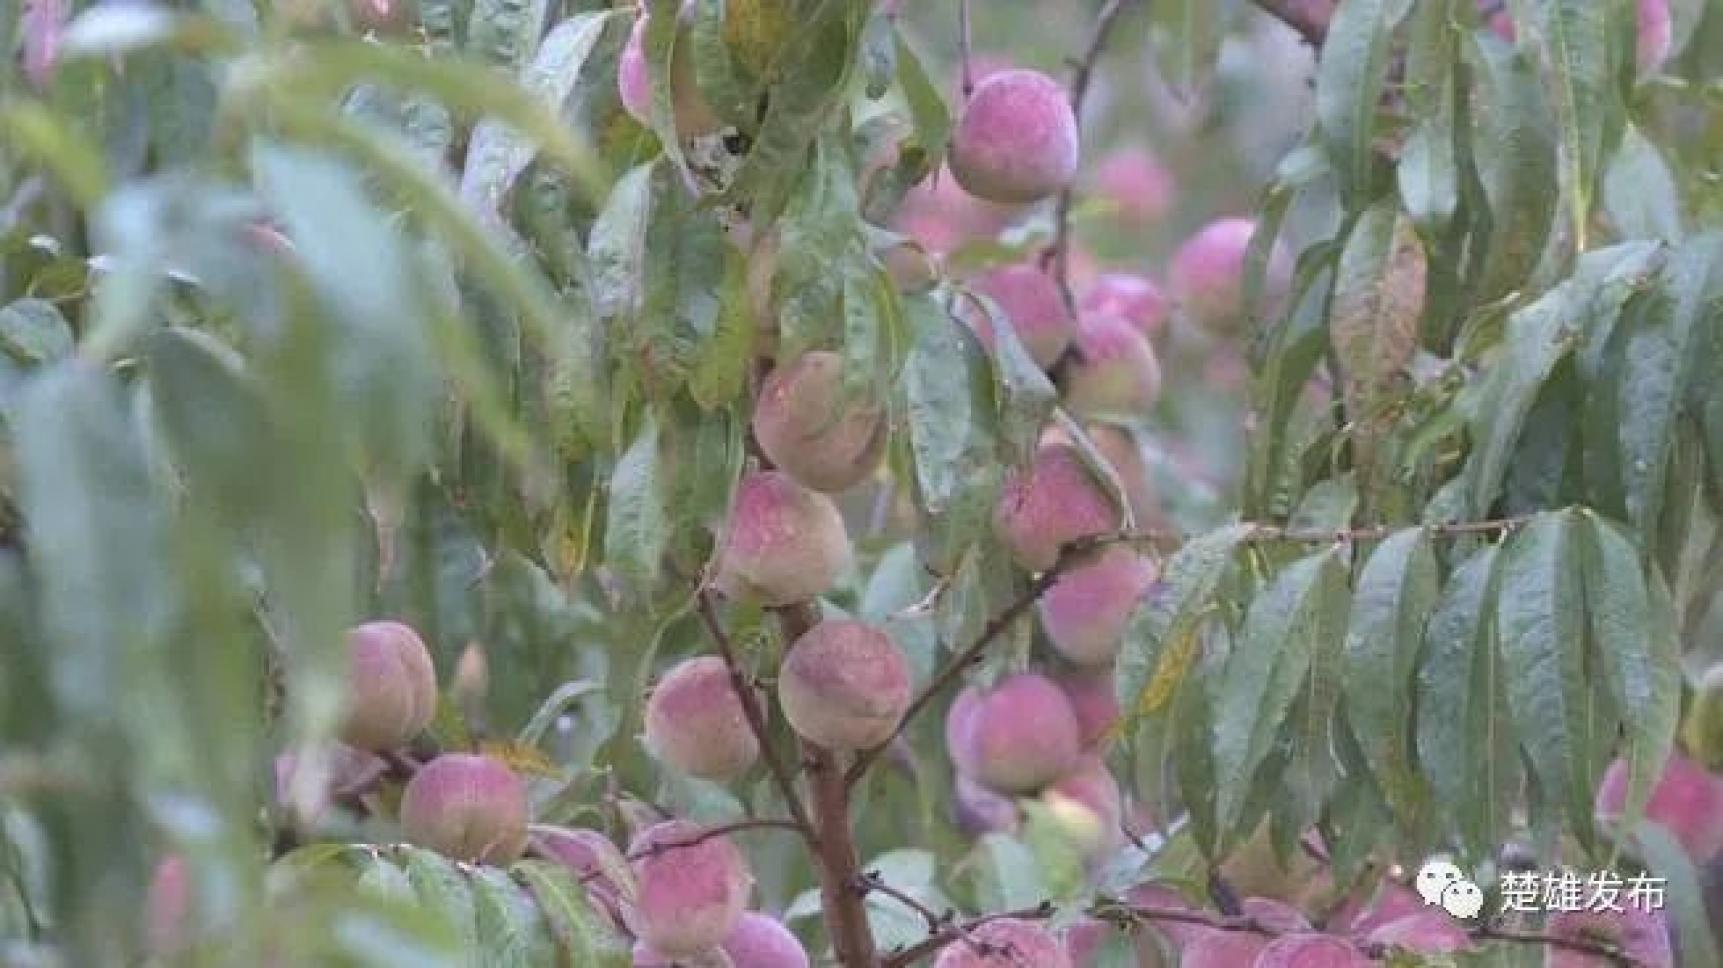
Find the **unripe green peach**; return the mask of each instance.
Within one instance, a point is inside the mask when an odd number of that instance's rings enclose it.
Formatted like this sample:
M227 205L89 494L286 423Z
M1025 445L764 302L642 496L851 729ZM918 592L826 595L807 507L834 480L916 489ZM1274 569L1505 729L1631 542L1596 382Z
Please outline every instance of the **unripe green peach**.
M1056 650L1071 662L1084 666L1105 666L1118 654L1128 622L1157 578L1154 562L1128 546L1118 545L1102 550L1094 559L1061 575L1048 589L1037 604L1043 627Z
M785 717L798 735L829 750L848 751L873 747L891 739L911 699L910 670L899 648L886 632L854 620L826 620L814 626L789 646L778 676L778 695Z
M429 762L408 781L400 805L400 822L408 841L461 861L502 866L520 858L528 839L529 804L525 782L502 762L489 756L449 752Z
M758 741L749 724L741 702L734 689L728 667L720 657L700 656L680 662L661 678L648 699L644 714L644 744L653 755L680 773L707 779L729 780L743 773L757 762L760 751Z
M1146 337L1123 318L1102 315L1086 317L1079 321L1075 338L1076 354L1064 378L1064 403L1072 413L1084 416L1132 416L1147 413L1159 399L1162 380L1160 364Z
M1398 918L1381 925L1367 934L1369 943L1420 954L1446 954L1471 949L1472 939L1464 924L1441 910L1427 909Z
M1015 470L1009 475L995 511L994 521L996 532L1021 566L1036 573L1055 566L1065 545L1080 539L1116 530L1122 522L1122 514L1113 497L1107 493L1073 446L1057 442L1040 445L1029 468Z
M1080 744L1085 751L1099 746L1106 738L1118 720L1120 709L1114 684L1114 669L1112 664L1088 669L1079 669L1060 675L1056 680L1070 702L1078 724Z
M589 829L534 825L529 832L533 853L559 863L576 874L595 905L607 914L614 926L624 928L623 912L633 905L637 889L630 866L621 851L608 837L597 831Z
M989 789L963 773L958 773L954 780L953 803L953 819L959 829L968 836L977 838L992 832L1015 832L1021 820L1016 800Z
M1111 850L1122 840L1123 801L1119 785L1099 756L1087 756L1075 768L1043 790L1039 798L1052 812L1085 856L1092 858Z
M1080 754L1077 720L1066 695L1050 680L1038 673L1021 673L1003 680L985 692L972 686L959 695L948 714L947 733L948 749L958 770L997 792L1017 794L1035 793L1075 767Z
M994 301L1031 358L1043 368L1051 367L1068 349L1075 334L1075 323L1054 280L1037 266L1025 263L992 270L977 280L975 289ZM972 307L963 314L985 347L991 352L995 344L991 321L976 308Z
M1608 943L1616 946L1631 964L1645 968L1675 968L1676 963L1669 936L1669 926L1662 910L1649 910L1642 904L1620 902L1622 911L1562 910L1550 916L1545 931L1555 937ZM1545 945L1545 968L1606 968L1619 962L1608 957L1554 945Z
M1223 218L1210 223L1185 242L1175 255L1169 271L1170 288L1177 304L1197 322L1221 332L1236 332L1251 307L1244 305L1244 276L1247 253L1258 225L1255 221L1243 218ZM1290 257L1278 239L1271 252L1262 290L1263 305L1270 306L1283 297L1290 284L1292 268Z
M1645 811L1646 817L1666 828L1696 861L1706 860L1723 850L1723 776L1710 772L1702 765L1678 753L1671 753L1662 774L1653 785ZM1610 821L1619 817L1626 800L1629 777L1628 762L1617 759L1606 771L1595 800L1595 811L1600 820Z
M942 948L933 968L1020 968L1031 965L1037 968L1071 968L1071 963L1059 939L1042 925L1031 921L1011 918L1004 918L986 922L969 932L969 941L961 940Z
M671 81L674 120L678 136L685 139L712 134L722 127L720 120L699 89L693 57L692 40L686 21L689 8L685 7L672 54ZM618 91L624 109L644 126L652 124L652 96L649 64L644 45L651 15L643 8L625 44L618 64Z
M887 427L883 408L873 402L845 399L842 356L830 351L812 351L773 369L764 381L752 421L754 434L764 454L780 469L808 488L829 493L841 492L866 479L879 465L885 449Z
M951 168L963 188L980 197L1002 203L1028 203L1047 198L1068 185L1077 171L1079 148L1078 126L1065 91L1058 83L1040 72L1016 69L999 71L981 80L965 104L952 136L949 158Z
M707 836L699 826L682 820L671 820L646 828L629 847L639 894L630 919L636 937L652 950L675 959L691 957L718 947L738 925L754 882L740 851L727 836Z
M1275 939L1263 949L1255 962L1255 968L1368 968L1374 962L1351 942L1334 936L1311 932L1284 935Z
M746 912L741 917L736 926L721 944L721 950L729 956L735 965L750 968L810 968L810 958L798 938L776 919L756 912Z
M1682 730L1683 738L1688 754L1708 769L1715 772L1723 772L1723 662L1708 669L1697 685L1693 703L1688 712Z
M1079 312L1085 316L1113 316L1126 320L1147 338L1153 338L1164 328L1171 312L1171 303L1159 287L1147 277L1122 272L1106 272L1097 277L1084 293L1079 303Z
M349 668L346 716L340 735L343 742L362 750L383 753L403 746L428 727L435 713L438 698L436 676L429 650L415 631L405 624L393 621L366 622L348 631Z
M718 562L716 585L729 597L775 608L813 599L830 590L850 558L850 545L842 515L829 497L801 485L781 471L753 471L743 477L734 496Z

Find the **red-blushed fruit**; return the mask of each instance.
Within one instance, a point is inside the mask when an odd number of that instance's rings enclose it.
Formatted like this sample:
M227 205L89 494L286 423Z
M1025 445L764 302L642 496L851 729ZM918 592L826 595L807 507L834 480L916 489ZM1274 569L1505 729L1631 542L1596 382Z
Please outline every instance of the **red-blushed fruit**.
M1092 182L1095 197L1107 204L1116 220L1134 228L1142 228L1158 222L1166 216L1173 206L1175 186L1173 177L1151 150L1139 145L1120 148L1103 157L1095 169Z
M576 874L590 897L618 929L625 927L623 912L633 905L637 890L631 869L621 850L606 836L596 830L536 825L528 829L533 853L561 864Z
M361 750L384 752L400 748L424 730L434 717L438 695L436 676L429 650L414 629L395 621L371 621L350 629L346 636L349 658L345 719L340 734L341 741Z
M922 247L937 255L947 254L968 242L997 235L1009 222L1015 209L978 198L966 192L947 169L942 168L911 188L898 208L893 224L899 232L916 240Z
M1160 364L1148 340L1134 325L1119 317L1101 315L1081 318L1076 329L1075 339L1076 355L1064 378L1064 402L1069 411L1081 416L1135 416L1149 411L1159 399L1162 381Z
M1100 757L1091 755L1081 759L1079 765L1042 791L1040 798L1086 857L1097 857L1117 846L1123 838L1122 829L1123 805L1120 787Z
M1619 898L1620 911L1559 911L1549 918L1545 931L1556 937L1602 942L1615 946L1638 968L1674 968L1676 963L1670 940L1669 926L1662 910L1651 910ZM1604 956L1553 945L1545 945L1545 968L1608 968L1618 961Z
M400 805L400 823L408 841L460 861L501 866L518 859L526 847L529 806L525 782L498 759L476 754L446 753L424 765L407 784Z
M1022 968L1033 965L1037 968L1071 968L1071 963L1057 937L1040 924L1020 919L1004 918L983 923L969 933L969 940L961 940L942 948L933 968Z
M851 551L844 520L830 497L804 487L787 474L776 470L748 472L736 488L718 561L716 585L728 597L776 608L814 599L830 590L849 560Z
M1723 775L1715 774L1679 753L1671 753L1662 774L1653 787L1645 811L1646 817L1666 828L1696 861L1703 861L1723 851ZM1629 776L1628 763L1617 759L1606 771L1596 797L1595 812L1600 820L1609 821L1619 818L1626 799Z
M706 836L701 827L687 821L671 820L644 829L629 847L639 894L631 918L634 935L652 950L673 958L685 958L716 948L738 925L754 882L739 848L726 836Z
M1016 794L1035 793L1075 767L1080 754L1077 720L1070 704L1058 686L1039 673L1020 673L998 682L990 691L968 686L954 703L947 721L948 747L958 771L998 792Z
M1091 421L1084 428L1096 450L1103 456L1118 476L1138 528L1157 528L1166 526L1165 512L1155 495L1148 464L1138 440L1130 429L1115 424Z
M742 915L736 926L722 943L721 948L739 968L810 968L810 958L798 938L776 919L756 912L747 912Z
M1440 909L1425 909L1382 924L1369 932L1367 938L1369 943L1421 954L1445 954L1466 950L1472 947L1471 937L1464 924Z
M1030 357L1043 368L1052 366L1068 349L1076 333L1076 325L1053 278L1033 264L1023 263L995 269L981 276L975 284L975 289L995 302ZM992 323L978 307L970 306L963 314L982 343L991 352L996 344Z
M826 620L814 626L790 645L778 674L778 695L785 717L799 736L827 749L845 751L865 749L886 742L893 735L911 699L910 668L890 635L865 623L848 620Z
M1273 940L1258 956L1253 968L1367 968L1374 962L1350 941L1334 936L1316 933L1287 934Z
M948 161L961 186L978 197L1004 203L1030 203L1049 197L1069 184L1076 172L1080 150L1077 124L1065 91L1056 81L1036 71L1009 69L990 74L979 83L964 106L952 136Z
M1080 539L1116 530L1122 523L1121 509L1086 465L1076 448L1068 444L1055 442L1040 445L1029 468L1014 470L1007 479L994 514L995 530L1020 566L1039 573L1055 566L1065 546Z
M1703 674L1695 687L1694 699L1682 725L1682 737L1688 753L1697 763L1714 772L1723 772L1723 662L1714 665Z
M168 959L180 954L190 945L192 899L188 865L182 856L171 854L160 859L154 869L147 890L144 908L144 940L149 953L158 957Z
M1370 892L1356 891L1343 900L1328 918L1327 923L1357 935L1365 935L1382 926L1415 915L1425 913L1430 910L1415 891L1395 882L1385 880Z
M687 956L673 958L659 953L643 942L637 942L633 947L631 964L632 968L740 968L732 958L719 947Z
M1180 950L1179 968L1251 968L1267 945L1268 938L1253 933L1215 929L1200 929Z
M1162 330L1171 314L1172 304L1160 287L1147 277L1121 272L1107 272L1099 275L1079 300L1079 312L1084 316L1112 316L1124 319L1139 330L1146 337L1152 338Z
M764 381L751 426L763 452L777 467L811 489L829 493L842 492L866 478L879 466L886 446L886 422L883 408L870 401L845 399L842 356L831 351L811 351L786 364L774 368Z
M989 789L970 777L960 772L955 777L953 799L953 820L962 832L973 838L996 832L1014 832L1020 826L1021 818L1016 801L1012 798Z
M715 133L723 125L699 89L693 57L691 36L686 24L681 24L672 54L671 79L674 118L677 134L684 139ZM644 8L632 28L619 60L618 71L618 92L624 109L644 126L652 124L652 97L649 66L645 49L645 40L650 18Z
M740 698L736 695L727 665L717 656L699 656L679 662L660 679L647 701L644 714L644 744L653 755L680 773L720 781L735 778L756 764L760 751L758 741L748 722Z
M1076 670L1057 676L1057 681L1070 703L1078 724L1080 745L1087 751L1100 745L1118 720L1120 710L1113 679L1114 669L1109 665L1097 668Z
M1108 665L1118 654L1128 622L1158 575L1153 561L1127 546L1117 545L1100 551L1093 560L1064 573L1050 586L1037 605L1043 626L1056 651L1075 664L1090 667Z
M1285 933L1308 932L1314 929L1303 911L1294 905L1273 897L1250 897L1243 900L1240 905L1241 912L1247 917L1275 931Z
M1244 305L1244 273L1247 254L1258 223L1246 218L1223 218L1208 224L1185 242L1175 255L1168 273L1170 291L1175 301L1187 315L1203 325L1223 333L1236 332L1252 307ZM1262 288L1263 306L1271 306L1283 297L1290 285L1292 264L1284 246L1278 239L1272 248Z

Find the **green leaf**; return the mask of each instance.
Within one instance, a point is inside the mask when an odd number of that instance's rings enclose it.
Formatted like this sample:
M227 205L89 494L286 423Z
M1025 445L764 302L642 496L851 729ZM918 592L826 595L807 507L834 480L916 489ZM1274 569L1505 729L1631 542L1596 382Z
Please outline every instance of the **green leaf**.
M1550 188L1558 176L1556 165L1557 140L1550 119L1554 115L1546 101L1535 66L1529 58L1481 31L1470 39L1465 52L1477 85L1470 103L1472 153L1489 211L1489 242L1474 265L1480 301L1489 302L1521 287L1538 261L1551 231L1557 196Z
M1428 622L1425 635L1427 654L1418 671L1417 709L1417 759L1435 795L1432 806L1444 817L1447 829L1458 835L1474 859L1490 855L1496 849L1517 799L1520 755L1509 713L1502 659L1498 648L1495 618L1499 553L1496 545L1486 545L1457 567Z
M1622 755L1629 768L1629 783L1619 820L1621 830L1636 828L1672 747L1680 714L1682 675L1679 663L1679 644L1667 604L1651 594L1640 552L1622 528L1588 512L1581 535L1585 608L1594 655L1614 705L1624 717L1622 725L1627 740Z
M607 564L624 584L638 594L650 591L655 585L671 534L670 510L664 503L658 420L649 412L644 417L637 435L618 461L610 482L604 543Z
M537 48L546 17L549 0L474 0L466 35L465 51L480 62L516 70L524 65Z
M1335 355L1343 369L1347 383L1346 391L1354 419L1371 426L1377 401L1408 366L1418 345L1419 325L1424 306L1428 259L1411 222L1391 199L1372 206L1356 222L1341 255L1336 273L1330 324L1330 337Z
M511 869L531 893L549 925L559 953L558 964L604 968L627 968L633 962L629 948L607 923L604 916L594 908L578 873L563 865L539 860L525 860Z
M1404 828L1414 827L1426 793L1414 756L1414 694L1418 663L1427 623L1436 606L1440 588L1437 563L1428 533L1422 528L1396 532L1373 550L1358 578L1345 643L1345 699L1348 716L1372 770Z
M1622 137L1622 142L1603 174L1602 200L1617 235L1626 239L1654 239L1679 240L1684 234L1682 202L1675 176L1661 151L1636 125L1629 124Z
M0 349L10 360L22 365L33 366L55 362L70 355L74 347L74 338L71 327L59 309L52 302L27 296L0 307Z
M645 0L640 14L649 18L644 31L641 47L648 72L650 95L650 127L656 135L665 154L680 173L687 170L676 120L675 76L677 72L678 47L688 35L680 28L682 0Z
M1199 627L1239 547L1253 531L1250 525L1233 524L1187 542L1162 570L1160 581L1164 587L1146 598L1129 620L1118 662L1115 686L1123 716L1119 728L1127 736L1139 717L1160 711L1174 696L1182 680L1200 657Z
M490 968L531 968L556 963L555 944L549 926L530 893L511 879L507 872L493 867L474 867L469 874L475 905L478 940L478 964Z
M1346 0L1338 6L1330 22L1316 71L1316 111L1319 127L1344 199L1353 206L1368 195L1378 168L1374 151L1377 110L1388 73L1393 28L1407 5L1403 0Z
M1552 78L1561 146L1561 187L1570 207L1570 220L1577 229L1576 246L1582 252L1588 249L1586 234L1608 128L1618 124L1623 107L1616 96L1611 53L1611 16L1615 5L1594 0L1543 0L1535 4L1518 4L1519 21L1535 35L1547 61Z
M944 155L950 136L953 123L947 103L929 77L926 69L904 36L903 30L895 32L897 81L905 100L915 132L916 142L931 163Z
M978 871L978 906L984 910L995 911L1012 910L1031 907L1052 896L1038 857L1028 845L1012 836L996 832L983 835L977 847L981 862Z
M1220 11L1215 4L1206 0L1169 0L1151 5L1150 9L1157 22L1157 45L1168 78L1185 89L1196 90L1206 83L1214 71L1225 35L1221 22Z
M245 526L266 507L281 470L274 459L277 453L276 432L254 379L245 371L238 354L210 334L172 328L155 334L148 343L147 362L154 414L190 492L197 500L211 502L232 524Z
M702 345L715 336L720 312L719 289L726 270L726 244L721 227L711 213L695 205L675 167L661 162L653 167L650 206L642 242L648 257L644 260L640 311L634 325L621 336L622 347L642 369L647 382L661 396L681 388L697 361Z
M703 99L723 121L745 132L751 130L757 119L758 92L746 76L746 70L725 41L726 3L722 0L697 0L688 37L691 47L695 81Z
M1440 238L1459 207L1460 186L1459 163L1455 142L1457 88L1456 83L1460 33L1454 26L1462 0L1428 0L1415 6L1407 56L1405 97L1407 112L1413 123L1395 170L1402 204L1425 239L1432 242Z
M1598 777L1591 776L1585 750L1580 747L1587 694L1584 619L1578 540L1581 518L1572 511L1540 514L1509 540L1503 552L1500 593L1496 604L1508 698L1515 729L1533 775L1553 804L1564 813L1568 828L1586 845L1593 841L1592 796Z
M724 273L718 292L718 310L713 335L706 342L689 378L689 393L702 407L713 408L728 405L742 395L759 337L759 324L749 300L746 257L734 247L726 246L724 250Z
M1239 641L1226 660L1215 698L1216 819L1221 831L1233 830L1241 819L1245 798L1281 727L1305 683L1317 648L1338 640L1345 613L1345 572L1338 547L1303 559L1283 570L1251 603Z
M1633 832L1633 838L1651 874L1661 879L1665 898L1672 911L1671 926L1679 942L1680 965L1723 964L1723 953L1719 949L1719 941L1707 910L1708 891L1700 879L1695 860L1689 856L1679 840L1666 829L1653 822L1645 821Z
M474 899L468 877L451 861L432 851L401 845L397 850L409 881L420 906L440 922L449 926L459 939L463 951L475 951L479 943Z

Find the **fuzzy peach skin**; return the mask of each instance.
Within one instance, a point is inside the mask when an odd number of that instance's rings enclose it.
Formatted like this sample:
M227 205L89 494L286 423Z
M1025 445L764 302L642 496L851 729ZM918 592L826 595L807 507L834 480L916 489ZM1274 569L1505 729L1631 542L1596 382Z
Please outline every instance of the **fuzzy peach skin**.
M407 784L400 804L400 823L409 841L461 861L502 866L519 859L528 841L529 804L525 782L500 761L483 755L447 752L422 767Z
M755 912L747 912L742 915L737 924L720 946L736 965L751 968L810 968L811 961L806 950L797 937L775 918Z
M760 749L732 683L728 667L719 656L702 656L683 660L664 675L650 694L644 711L644 744L650 752L669 767L687 775L720 781L736 778L758 761Z
M1318 933L1287 934L1275 939L1266 946L1256 960L1254 968L1369 968L1374 962L1349 940Z
M994 301L1031 358L1042 368L1051 367L1068 349L1076 333L1076 323L1065 304L1056 282L1036 265L1025 263L994 269L976 280L975 290ZM992 353L996 343L991 320L976 307L970 306L963 313L985 347Z
M865 749L886 742L894 734L911 699L910 669L900 649L888 634L865 623L847 620L822 621L797 639L788 650L778 675L778 696L786 718L798 735L828 749L846 751Z
M1473 945L1471 937L1463 922L1458 921L1440 909L1425 909L1382 924L1369 932L1367 939L1369 943L1421 954L1448 954L1470 949Z
M1040 445L1029 468L1015 470L1008 476L994 514L995 530L1020 566L1037 573L1055 566L1064 546L1079 539L1116 530L1123 523L1121 510L1072 445L1057 442Z
M1640 968L1675 968L1676 963L1671 943L1668 923L1662 910L1646 910L1642 905L1623 903L1621 911L1561 911L1550 917L1545 931L1557 937L1607 942L1616 946ZM1549 945L1545 947L1545 968L1607 968L1616 963L1611 959L1581 951Z
M1113 666L1109 664L1090 668L1081 668L1059 675L1056 680L1070 702L1078 723L1080 744L1083 750L1091 750L1099 746L1117 721L1120 711L1113 680Z
M1037 968L1071 968L1071 963L1060 940L1043 925L1025 920L1005 918L986 922L969 933L976 945L959 941L942 948L933 968L1023 968L1028 965Z
M1007 69L989 75L979 83L963 108L951 141L949 164L961 185L975 196L1001 203L1030 203L1049 197L1072 182L1079 159L1078 127L1065 90L1048 76L1031 70Z
M1073 413L1084 417L1107 416L1135 416L1147 413L1159 399L1162 381L1160 364L1147 338L1133 325L1119 316L1086 316L1079 321L1075 336L1076 354L1064 378L1064 404Z
M1115 216L1124 223L1139 228L1157 223L1170 212L1174 203L1175 183L1172 175L1151 150L1139 145L1132 145L1117 149L1103 157L1094 170L1093 185L1096 196L1110 206Z
M432 658L423 640L411 627L396 621L371 621L348 630L346 638L349 655L345 719L339 738L356 749L382 753L401 747L428 727L435 713L439 693Z
M1669 830L1696 862L1703 862L1723 851L1723 776L1712 772L1680 753L1672 753L1661 775L1653 786L1645 811L1646 817ZM1626 800L1629 777L1628 763L1617 759L1606 771L1596 796L1594 810L1599 819L1609 821L1619 817Z
M1120 272L1105 272L1097 276L1079 299L1079 313L1084 316L1114 316L1128 321L1146 337L1152 338L1163 330L1171 314L1171 302L1159 286L1146 276Z
M777 467L811 489L829 493L843 492L868 477L880 464L887 442L885 412L877 403L844 399L842 356L831 351L812 351L772 370L764 380L751 423L763 452Z
M630 921L636 937L653 951L674 959L691 957L718 947L739 924L754 882L741 852L727 836L703 837L702 827L684 820L670 820L647 828L631 843L628 854L633 860L638 896Z
M1118 654L1129 620L1157 578L1157 570L1152 560L1127 546L1119 545L1100 551L1092 561L1063 573L1037 602L1042 625L1057 652L1074 663L1085 667L1105 666Z
M1176 253L1168 273L1169 287L1176 303L1194 320L1210 328L1224 332L1236 332L1250 308L1244 305L1244 272L1247 253L1258 224L1253 219L1231 217L1213 221L1189 238ZM1283 298L1290 286L1292 270L1291 258L1281 241L1277 240L1271 251L1262 292L1264 306L1272 306Z
M1035 793L1078 765L1080 750L1077 718L1060 687L1039 673L1021 673L1004 679L985 692L972 685L961 692L949 711L946 732L949 751L958 770L997 792L1012 794Z
M988 833L999 832L1013 832L1018 828L1021 818L1017 804L1012 797L995 792L960 772L956 776L954 782L952 817L958 828L968 836L978 838Z
M830 497L802 486L782 471L755 471L743 476L734 496L718 560L716 585L727 597L775 608L813 599L830 590L849 560L851 551L844 520Z
M896 229L936 255L947 254L968 242L993 236L1007 226L1017 209L978 198L964 190L947 168L941 168L910 189L897 210L894 221Z

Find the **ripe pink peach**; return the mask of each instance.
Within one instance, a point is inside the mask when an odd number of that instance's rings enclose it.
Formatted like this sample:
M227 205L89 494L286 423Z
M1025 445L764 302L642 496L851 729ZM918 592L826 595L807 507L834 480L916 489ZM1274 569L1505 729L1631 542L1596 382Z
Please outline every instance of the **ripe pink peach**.
M350 669L348 677L347 712L340 738L346 743L363 751L384 752L399 748L423 731L430 723L435 713L438 696L436 676L429 650L416 632L405 624L393 621L371 621L355 627L347 632Z
M1342 938L1318 933L1286 934L1272 941L1259 955L1254 968L1367 968L1374 963L1356 945Z
M830 590L850 558L850 545L843 518L830 497L804 487L782 471L757 471L746 474L737 486L718 560L716 584L726 596L775 608L810 600Z
M1040 799L1052 812L1087 857L1096 857L1115 847L1122 839L1123 802L1119 785L1099 756L1086 756L1079 765L1042 791Z
M1638 968L1673 968L1676 964L1671 944L1667 920L1661 910L1649 910L1641 904L1623 903L1621 911L1560 911L1550 917L1546 929L1553 936L1605 942L1617 946ZM1545 947L1545 968L1606 968L1616 962L1612 959L1581 951L1550 945Z
M1260 935L1246 932L1215 929L1200 929L1181 949L1180 968L1240 968L1244 966L1254 966L1256 960L1267 946L1267 939Z
M1309 920L1303 911L1294 905L1274 897L1249 897L1242 901L1240 907L1244 915L1278 932L1286 933L1305 932L1313 930Z
M947 168L942 168L912 188L905 196L893 221L898 231L914 239L924 248L937 255L947 254L968 242L995 235L1009 223L1015 209L975 197L964 190Z
M1146 337L1152 338L1163 329L1171 313L1171 303L1158 285L1147 277L1123 272L1106 272L1099 275L1084 293L1079 302L1079 312L1085 316L1114 316L1128 321Z
M727 836L707 836L699 826L683 820L671 820L646 828L629 847L639 892L631 917L634 934L652 950L675 959L690 957L717 947L735 929L742 916L754 882L741 852Z
M1368 933L1367 939L1370 943L1422 954L1446 954L1469 949L1472 945L1471 937L1464 925L1443 911L1436 909L1425 909L1382 924Z
M1198 322L1222 332L1235 332L1253 307L1244 306L1244 272L1247 253L1258 223L1247 218L1223 218L1208 224L1184 243L1175 255L1169 273L1169 282L1174 299L1183 310ZM1271 252L1262 290L1263 305L1271 306L1283 297L1290 285L1292 268L1291 260L1283 244L1277 239Z
M1031 358L1043 368L1051 367L1068 349L1076 333L1076 325L1053 278L1033 264L1023 263L992 270L976 281L976 290L994 301ZM978 308L972 307L964 313L983 345L992 351L995 344L992 322Z
M1165 512L1155 495L1148 464L1143 449L1132 430L1118 424L1090 421L1084 428L1096 450L1105 458L1119 477L1136 523L1139 527L1156 528L1165 526Z
M523 853L528 837L529 808L526 784L502 762L488 756L450 752L436 758L419 770L406 786L400 806L400 823L408 840L457 860L500 866L513 862Z
M748 722L725 661L715 656L700 656L681 661L660 679L647 701L644 716L644 744L653 755L680 773L712 780L732 780L756 764L760 751L758 741Z
M1039 673L1021 673L1005 679L984 692L975 687L966 688L953 705L947 721L947 744L958 771L997 791L1012 794L1035 793L1074 767L1080 755L1077 721L1071 705L1057 685Z
M191 943L192 896L188 866L184 857L171 853L158 861L148 886L145 901L144 924L145 944L152 955L166 959L180 955Z
M673 958L659 953L644 942L636 942L632 950L631 968L737 968L736 962L722 948L714 948L691 955Z
M952 137L949 159L951 169L965 189L982 198L1005 203L1030 203L1049 197L1070 183L1077 169L1079 150L1078 127L1065 91L1056 81L1036 71L1009 69L988 75L978 84L963 109Z
M829 493L841 492L864 480L880 463L886 444L886 422L883 408L872 402L844 398L842 356L830 351L812 351L773 369L764 381L752 421L753 430L763 452L774 464L806 487Z
M893 735L911 699L910 668L890 635L863 622L827 619L814 626L791 645L778 673L778 695L785 717L798 735L822 747L844 751L864 749L886 742Z
M693 56L692 37L684 22L679 28L672 55L671 80L674 119L678 135L686 139L714 133L720 129L721 122L698 88ZM645 49L645 40L650 17L643 8L625 44L618 64L618 90L624 109L643 125L652 123L652 97L649 66ZM682 17L688 16L686 6Z
M1102 550L1092 561L1063 573L1037 603L1042 625L1057 652L1080 666L1105 666L1117 656L1128 622L1155 581L1158 572L1152 560L1121 544Z
M636 888L628 862L618 847L601 832L589 829L548 826L534 826L528 829L533 853L562 864L578 876L595 905L607 915L617 928L624 927L623 911L633 904Z
M1075 337L1076 355L1064 379L1065 404L1073 413L1083 416L1135 416L1149 411L1159 399L1162 380L1160 364L1147 338L1133 325L1122 318L1102 315L1079 319Z
M1081 748L1087 750L1095 748L1104 740L1118 719L1120 711L1113 680L1113 667L1109 665L1090 669L1080 669L1058 676L1057 681L1070 703L1078 723Z
M1041 925L1033 922L1010 917L986 922L969 933L974 945L961 940L942 949L934 964L934 968L1019 968L1030 965L1040 968L1072 968L1071 963L1057 937Z
M1014 470L1008 477L994 514L995 530L1020 566L1037 573L1055 566L1065 545L1078 540L1116 530L1122 522L1121 510L1072 445L1054 442L1040 445L1029 468Z
M1680 842L1694 860L1703 862L1723 850L1723 778L1679 753L1673 753L1652 789L1645 813L1647 818L1667 828ZM1626 800L1629 773L1627 761L1617 760L1607 769L1596 797L1595 810L1601 820L1618 818Z
M959 829L968 836L978 838L988 833L1016 831L1021 820L1016 802L1013 798L994 792L967 775L959 772L954 779L953 819Z
M738 968L810 968L810 958L800 940L779 921L766 915L748 911L742 915L736 926L721 944L721 949Z
M1096 167L1093 181L1096 196L1109 205L1115 217L1124 224L1136 228L1142 228L1158 222L1168 214L1174 202L1174 178L1153 153L1139 144L1118 149L1105 156Z

